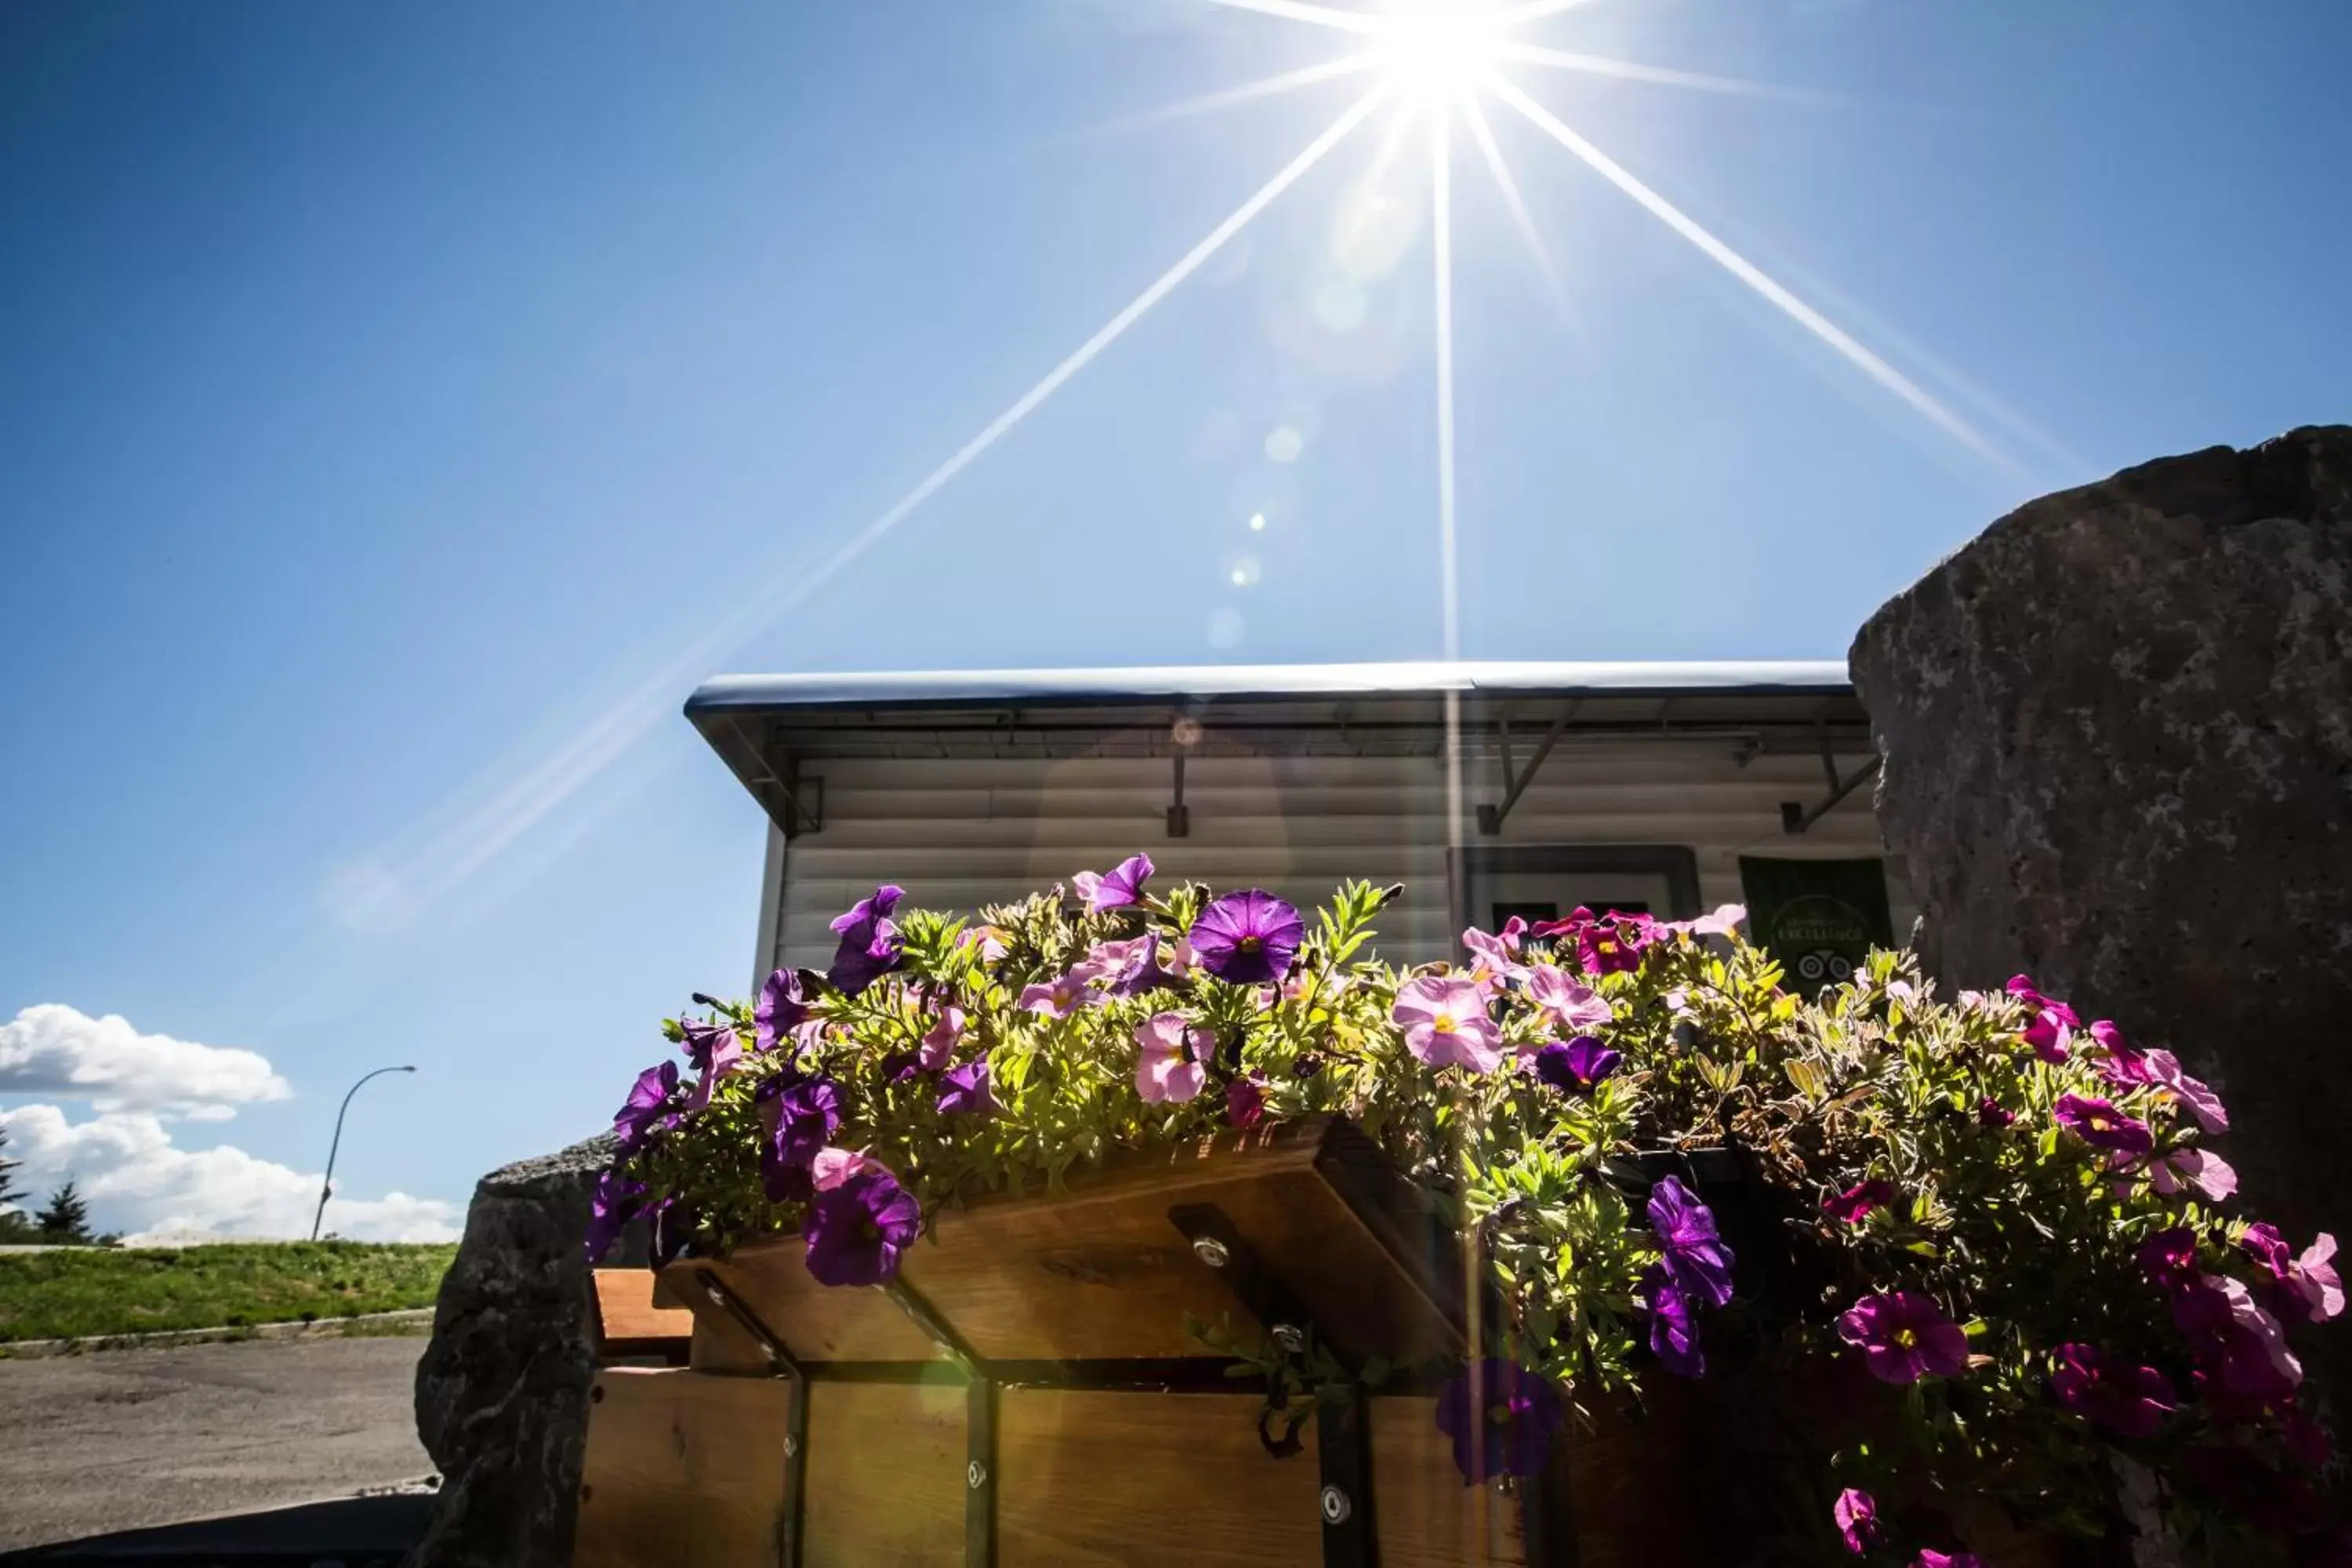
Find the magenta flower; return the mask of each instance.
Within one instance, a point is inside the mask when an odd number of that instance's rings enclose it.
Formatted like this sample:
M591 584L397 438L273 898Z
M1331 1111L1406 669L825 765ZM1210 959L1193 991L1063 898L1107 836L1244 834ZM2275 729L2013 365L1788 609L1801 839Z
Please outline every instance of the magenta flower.
M1437 1424L1453 1441L1455 1460L1467 1485L1479 1485L1501 1475L1526 1477L1540 1474L1555 1431L1562 1425L1566 1415L1556 1386L1508 1359L1488 1358L1463 1370L1443 1389L1437 1403Z
M1535 922L1528 934L1538 939L1564 939L1572 943L1580 940L1583 932L1594 922L1596 918L1590 907L1579 906L1567 916L1555 921Z
M1613 914L1588 924L1577 934L1580 967L1589 973L1603 974L1633 971L1641 966L1643 952L1659 940L1659 929L1649 916L1637 914Z
M1977 1112L1979 1125L1990 1129L2007 1128L2016 1121L2016 1115L1988 1095L1980 1098Z
M1694 1379L1704 1376L1706 1362L1692 1304L1675 1285L1663 1264L1654 1264L1644 1272L1636 1288L1650 1318L1649 1346L1663 1368L1675 1375Z
M2151 1184L2158 1194L2170 1195L2189 1189L2216 1203L2227 1199L2236 1192L2238 1180L2234 1169L2215 1153L2189 1147L2176 1151L2152 1162L2148 1168Z
M1693 1302L1719 1308L1728 1301L1733 1292L1731 1269L1736 1260L1733 1251L1720 1240L1713 1213L1670 1174L1654 1183L1646 1204L1647 1217L1662 1253L1661 1261L1675 1288Z
M1136 1079L1137 1092L1146 1103L1187 1101L1198 1096L1206 1082L1206 1065L1215 1051L1215 1036L1207 1026L1189 1024L1181 1014L1162 1013L1146 1021L1133 1031L1139 1053Z
M830 923L841 939L826 979L845 995L857 995L881 975L898 968L903 957L895 928L887 917L905 892L895 885L884 885Z
M2137 1248L2136 1258L2143 1271L2162 1289L2171 1294L2192 1288L2200 1279L2197 1259L2195 1233L2187 1226L2178 1226L2151 1235Z
M1461 1066L1481 1073L1493 1071L1503 1059L1500 1031L1488 1015L1486 994L1474 979L1455 974L1421 976L1400 988L1391 1012L1392 1021L1403 1026L1406 1047L1417 1059L1433 1068Z
M987 1059L980 1058L950 1069L943 1075L936 1106L941 1113L986 1112L997 1108L990 1089L990 1070Z
M901 1253L921 1232L920 1206L887 1169L870 1164L836 1186L814 1195L803 1225L807 1270L822 1283L833 1286L872 1286L896 1277Z
M1255 984L1279 981L1287 972L1305 936L1304 921L1296 908L1262 889L1251 889L1225 894L1202 910L1188 935L1195 960L1213 975L1234 984Z
M1264 1118L1265 1104L1262 1082L1253 1078L1236 1078L1227 1085L1227 1121L1234 1127L1245 1130L1258 1125Z
M675 1124L677 1118L670 1113L670 1101L678 1086L679 1076L676 1062L666 1060L639 1073L622 1108L615 1114L613 1124L623 1154L633 1152L656 1132Z
M2146 1052L2143 1058L2150 1081L2160 1087L2171 1097L2186 1106L2204 1131L2210 1135L2228 1131L2228 1115L2218 1096L2205 1083L2188 1075L2171 1052L2158 1048Z
M2053 1393L2063 1406L2127 1439L2144 1439L2154 1436L2179 1403L2171 1383L2156 1368L2134 1365L2088 1344L2069 1342L2057 1348L2050 1381Z
M2153 1148L2152 1134L2145 1123L2118 1110L2111 1101L2101 1098L2069 1094L2061 1096L2053 1107L2053 1119L2093 1146L2133 1156L2148 1153Z
M1864 1298L1839 1319L1840 1336L1862 1350L1868 1371L1883 1382L1910 1384L1924 1376L1955 1376L1966 1370L1968 1356L1966 1336L1927 1296L1907 1291L1893 1291Z
M2066 1059L2073 1031L2080 1026L2079 1017L2067 1005L2044 996L2036 990L2029 977L2018 973L2007 983L2008 994L2021 1003L2027 1011L2027 1025L2021 1037L2044 1059L2056 1063Z
M1849 1225L1858 1223L1872 1210L1892 1205L1898 1194L1891 1182L1878 1178L1870 1178L1822 1203L1822 1211L1831 1218Z
M2290 1321L2323 1321L2339 1315L2345 1303L2345 1293L2332 1260L2336 1245L2332 1236L2323 1232L2298 1258L2277 1228L2263 1221L2249 1226L2239 1240L2240 1247L2267 1269L2283 1289L2272 1292L2274 1303Z
M1848 1487L1841 1492L1833 1506L1832 1517L1849 1552L1857 1555L1864 1553L1879 1542L1882 1532L1874 1500L1870 1493Z
M1581 1031L1609 1024L1612 1016L1610 1004L1593 990L1572 980L1565 972L1552 965L1538 963L1528 970L1528 993L1549 1023L1558 1029Z
M1073 878L1076 893L1085 901L1088 914L1133 906L1144 900L1143 885L1156 869L1148 855L1139 854L1126 859L1107 875L1080 870Z
M684 1109L689 1112L698 1111L708 1107L716 1081L739 1066L743 1054L740 1038L731 1025L681 1020L682 1047L700 1075L686 1100Z
M1922 1548L1912 1568L1986 1568L1984 1562L1978 1554L1964 1551L1948 1553L1932 1549Z
M592 1197L590 1220L583 1237L586 1258L592 1266L602 1262L640 1205L647 1188L646 1184L628 1177L616 1168L603 1172Z
M2112 1081L2126 1087L2150 1082L2145 1054L2129 1046L2116 1025L2110 1020L2095 1020L2086 1031L2106 1054L2097 1064L2099 1070Z
M2237 1243L2243 1251L2268 1268L2275 1278L2284 1279L2293 1255L2291 1247L2275 1226L2264 1222L2258 1222L2248 1226Z
M1536 1073L1542 1081L1565 1092L1587 1093L1616 1070L1621 1062L1621 1054L1589 1036L1580 1036L1564 1044L1547 1045L1535 1054Z
M2202 1372L2226 1395L2241 1401L2273 1403L2289 1398L2304 1375L2299 1362L2287 1348L2282 1325L2256 1301L2243 1281L2225 1276L2210 1278L2172 1297L2172 1314L2176 1326L2191 1340Z
M967 1016L962 1008L952 1003L942 1005L939 1017L919 1040L919 1064L924 1071L937 1071L950 1060L967 1026Z
M782 1038L806 1021L808 1015L803 983L797 971L780 967L772 973L764 984L754 1011L755 1052L764 1053L775 1047Z

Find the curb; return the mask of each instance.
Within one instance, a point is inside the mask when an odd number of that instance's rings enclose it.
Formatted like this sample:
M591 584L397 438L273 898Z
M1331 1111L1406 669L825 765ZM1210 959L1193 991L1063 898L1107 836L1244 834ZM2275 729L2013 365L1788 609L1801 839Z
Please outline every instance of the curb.
M0 1342L0 1360L50 1358L100 1351L156 1348L241 1341L344 1337L352 1328L372 1327L398 1330L410 1327L429 1328L436 1310L426 1308L318 1320L7 1342Z

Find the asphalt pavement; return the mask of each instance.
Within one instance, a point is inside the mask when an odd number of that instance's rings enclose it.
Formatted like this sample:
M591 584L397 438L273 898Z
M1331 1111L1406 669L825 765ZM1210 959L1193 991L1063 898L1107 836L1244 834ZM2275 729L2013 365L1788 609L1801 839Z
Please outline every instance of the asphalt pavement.
M433 1468L415 1436L413 1372L427 1342L421 1334L389 1337L231 1342L0 1363L0 1552L216 1515L245 1513L418 1481Z

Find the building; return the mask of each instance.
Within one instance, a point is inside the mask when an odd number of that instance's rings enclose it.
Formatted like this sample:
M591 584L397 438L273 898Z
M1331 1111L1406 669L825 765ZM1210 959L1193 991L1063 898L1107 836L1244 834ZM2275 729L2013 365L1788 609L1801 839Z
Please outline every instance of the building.
M1731 901L1752 905L1751 931L1805 980L1840 975L1866 945L1906 934L1913 915L1863 788L1876 768L1864 715L1840 664L1814 662L1717 663L1457 663L725 677L695 691L686 714L764 808L770 824L754 974L779 963L823 967L834 949L828 921L881 882L898 883L921 906L970 911L1147 851L1164 879L1200 879L1222 889L1260 885L1308 907L1348 877L1405 886L1380 923L1379 953L1395 963L1448 956L1464 925L1558 915L1583 903L1684 917Z

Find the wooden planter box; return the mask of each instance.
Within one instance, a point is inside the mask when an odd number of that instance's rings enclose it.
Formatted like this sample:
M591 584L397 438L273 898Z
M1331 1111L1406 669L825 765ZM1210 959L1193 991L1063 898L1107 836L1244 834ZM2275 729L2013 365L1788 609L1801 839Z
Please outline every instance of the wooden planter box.
M990 1197L941 1217L889 1289L832 1289L807 1275L796 1238L754 1245L724 1260L680 1259L660 1276L660 1300L693 1313L688 1365L606 1367L593 1391L574 1561L583 1568L681 1563L770 1568L884 1564L1570 1564L1599 1568L1684 1562L1670 1459L1682 1425L1673 1402L1554 1447L1550 1474L1505 1490L1465 1486L1426 1387L1328 1399L1289 1455L1271 1454L1256 1431L1261 1385L1234 1379L1185 1332L1186 1313L1250 1340L1308 1328L1351 1367L1374 1355L1406 1364L1462 1353L1470 1336L1462 1253L1417 1192L1347 1122L1320 1119L1174 1153L1125 1157L1049 1196Z

